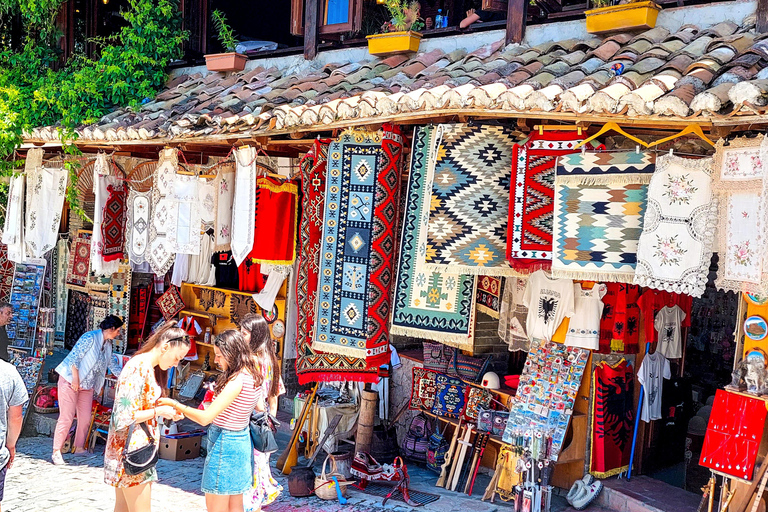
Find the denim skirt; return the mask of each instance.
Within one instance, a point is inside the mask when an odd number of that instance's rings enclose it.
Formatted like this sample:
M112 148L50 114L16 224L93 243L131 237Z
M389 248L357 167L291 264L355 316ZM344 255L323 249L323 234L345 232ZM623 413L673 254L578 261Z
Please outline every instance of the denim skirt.
M249 427L239 431L223 429L215 425L211 425L208 430L207 439L207 456L204 464L201 488L202 492L209 494L222 495L235 495L244 493L253 487L253 451Z

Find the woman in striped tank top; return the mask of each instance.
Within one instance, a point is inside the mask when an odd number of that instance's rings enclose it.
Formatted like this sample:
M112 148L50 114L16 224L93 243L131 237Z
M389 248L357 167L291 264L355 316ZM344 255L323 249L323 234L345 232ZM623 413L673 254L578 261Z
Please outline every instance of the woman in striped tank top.
M214 387L217 391L213 401L205 411L183 405L172 399L160 399L163 404L171 405L187 417L202 425L211 424L208 431L208 449L203 471L201 490L205 493L207 512L243 512L243 494L252 488L253 453L249 427L251 414L254 410L263 411L264 403L262 384L263 378L254 361L248 344L238 331L228 330L216 337L214 343L215 361L221 371Z

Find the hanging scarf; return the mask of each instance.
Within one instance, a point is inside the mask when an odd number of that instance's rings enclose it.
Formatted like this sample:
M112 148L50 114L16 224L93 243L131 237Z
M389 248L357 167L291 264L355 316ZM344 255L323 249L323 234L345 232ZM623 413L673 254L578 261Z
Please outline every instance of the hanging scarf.
M103 212L103 220L101 225L102 237L104 247L103 252L103 256L105 261L123 260L123 249L124 249L126 193L124 188L121 184L117 186L107 185L108 197Z
M634 283L642 286L700 297L705 290L713 251L714 234L718 211L717 201L712 192L712 158L693 160L671 155L665 155L657 157L657 168L648 187L648 200L642 234L638 243L636 269Z
M214 229L217 209L217 198L216 187L214 181L204 178L198 178L198 197L197 208L200 215L201 225L200 231L204 233L210 230Z
M8 257L9 261L20 263L24 261L23 222L25 175L21 175L11 177L2 242L7 245Z
M172 214L169 196L178 167L178 157L177 150L173 148L167 148L161 151L152 186L152 214L150 228L149 249L148 258L152 271L157 275L162 276L167 273L175 258L175 253L172 249L168 236L170 225L176 221Z
M55 335L57 340L63 340L65 334L67 310L67 293L66 280L68 268L68 263L70 255L68 241L64 239L59 239L56 250L57 254L55 273L55 280L56 310Z
M247 145L238 149L235 154L237 164L235 188L232 211L232 233L231 244L233 257L238 266L243 262L253 246L254 240L256 180L257 175L256 158L256 149Z

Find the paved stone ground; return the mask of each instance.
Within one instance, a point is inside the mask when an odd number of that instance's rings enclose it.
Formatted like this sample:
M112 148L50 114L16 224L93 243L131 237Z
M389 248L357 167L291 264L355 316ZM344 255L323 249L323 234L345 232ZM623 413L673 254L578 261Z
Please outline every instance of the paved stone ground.
M61 512L112 511L114 504L114 490L103 482L103 445L98 445L96 453L82 458L66 455L67 466L54 466L50 461L51 439L47 437L27 437L19 440L16 461L7 476L2 511L7 512ZM200 491L203 458L185 461L159 461L158 466L160 481L153 486L153 512L196 512L205 510L204 498ZM296 499L288 495L285 478L273 471L286 489L278 501L266 508L264 512L372 512L389 511L402 512L414 510L400 502L389 502L385 508L380 506L381 499L351 489L349 493L349 504L345 506L315 498ZM472 498L443 490L440 500L420 509L426 512L450 512L511 511L510 507L502 503L491 504L480 502L478 490ZM434 478L425 470L412 468L413 487L435 494L440 489L434 488ZM553 510L563 510L556 505Z

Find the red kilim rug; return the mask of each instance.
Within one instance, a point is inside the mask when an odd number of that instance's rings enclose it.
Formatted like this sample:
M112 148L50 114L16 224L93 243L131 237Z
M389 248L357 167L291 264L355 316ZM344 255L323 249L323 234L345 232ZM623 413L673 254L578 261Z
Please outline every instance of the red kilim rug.
M107 188L109 195L103 211L103 221L101 226L103 247L102 255L105 261L121 260L123 258L125 225L126 193L123 187L114 188L110 184Z

